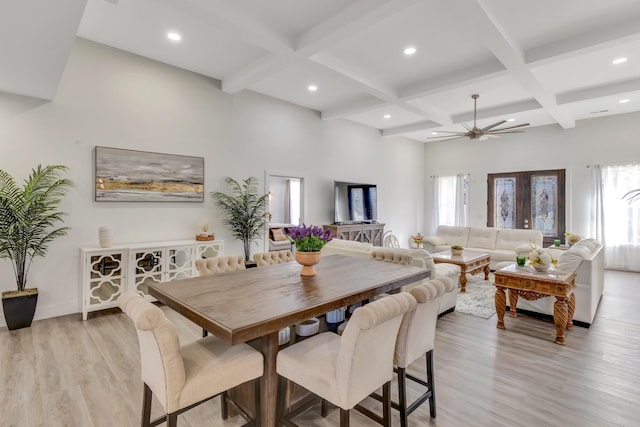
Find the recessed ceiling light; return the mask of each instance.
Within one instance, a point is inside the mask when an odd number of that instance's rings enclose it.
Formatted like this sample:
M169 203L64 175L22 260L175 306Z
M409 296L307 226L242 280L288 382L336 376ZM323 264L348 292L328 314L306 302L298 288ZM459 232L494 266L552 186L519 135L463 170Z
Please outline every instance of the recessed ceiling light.
M620 103L623 104L621 103L626 103L630 102L630 99L622 99L618 102Z
M438 133L437 131L434 131L430 134L435 135L439 134Z
M414 47L408 47L404 49L404 54L408 56L410 56L416 53L417 49Z
M513 118L508 119L506 121L508 122L512 122L516 120Z
M391 118L391 115L390 114L386 114L383 116L386 120L387 119Z
M621 64L627 61L627 58L625 57L621 57L612 61L612 64L618 65L616 64Z
M318 88L317 86L312 84L308 86L308 90L311 92L315 92L319 89Z
M173 41L180 41L181 39L181 35L177 33L173 32L169 32L167 35L168 38Z

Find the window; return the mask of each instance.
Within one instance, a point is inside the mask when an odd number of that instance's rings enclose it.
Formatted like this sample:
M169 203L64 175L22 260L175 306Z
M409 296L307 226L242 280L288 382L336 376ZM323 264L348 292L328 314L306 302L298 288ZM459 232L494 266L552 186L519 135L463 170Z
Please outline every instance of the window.
M440 225L453 225L466 226L468 218L468 175L464 174L460 174L452 176L436 176L432 177L433 181L434 213L434 230Z
M629 192L640 188L640 164L633 164L629 165L621 165L601 166L602 178L602 194L604 226L604 238L606 253L606 264L608 268L621 269L635 271L640 271L640 199L632 200L628 197L623 197Z
M488 190L487 223L488 227L507 228L534 229L542 232L544 244L551 244L554 239L562 239L565 229L565 170L550 170L546 171L534 171L492 174L488 174Z

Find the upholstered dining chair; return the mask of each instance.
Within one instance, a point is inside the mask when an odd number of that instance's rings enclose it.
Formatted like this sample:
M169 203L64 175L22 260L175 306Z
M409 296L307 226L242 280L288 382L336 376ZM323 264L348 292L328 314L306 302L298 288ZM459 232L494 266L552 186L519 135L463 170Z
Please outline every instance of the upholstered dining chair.
M221 394L226 398L226 391L241 384L253 380L255 389L254 397L256 406L254 419L245 425L260 425L260 395L259 380L263 372L263 355L246 344L230 346L214 336L201 339L181 347L174 327L160 308L147 301L134 291L121 295L118 301L121 308L133 321L136 328L140 348L141 374L144 387L141 426L148 427L167 422L167 427L176 427L178 415ZM165 409L165 415L151 421L151 405L153 394ZM236 406L242 415L248 418L248 414L240 407ZM226 418L226 408L223 407L223 418Z
M390 426L390 383L393 377L393 360L397 334L404 316L408 312L416 308L416 300L412 295L403 292L386 297L368 304L355 310L341 336L331 332L326 332L292 345L277 354L276 370L280 377L278 388L278 422L296 426L291 419L304 411L309 405L314 403L316 395L322 399L322 416L326 415L326 400L340 408L340 427L349 426L349 411L371 393L381 387L383 388L383 417L376 420L384 426ZM286 397L287 381L291 381L305 388L315 395L307 398L292 411L286 406Z
M424 281L420 284L411 287L409 291L417 301L416 309L405 316L398 333L394 358L394 367L397 374L398 392L398 402L390 402L393 408L399 410L401 427L407 427L408 416L427 400L429 401L431 418L436 418L435 391L435 385L433 365L433 355L436 323L441 302L445 294L453 291L458 284L448 277L441 278ZM426 381L416 377L406 372L407 367L424 355L426 359ZM407 403L407 394L406 390L407 378L426 387L426 391L410 404ZM391 258L387 255L385 261L401 264L409 264L402 255L397 255ZM382 401L382 396L376 393L372 393L372 397ZM370 416L370 411L362 411L365 415ZM355 409L361 410L361 406Z
M238 255L236 256L220 256L195 260L196 268L200 276L203 276L232 271L242 270L246 269L243 255Z
M201 259L197 259L195 263L199 276L207 276L227 272L242 270L246 269L244 258L241 254L236 256L221 256ZM201 336L205 337L208 336L208 331L204 328Z
M258 267L273 265L294 261L293 253L289 250L280 250L276 251L258 253L254 254L253 258L256 263Z
M392 407L399 410L401 427L407 427L407 417L428 399L430 408L430 414L432 418L436 417L435 385L433 363L433 355L436 324L439 308L444 294L452 291L457 284L449 277L430 280L426 283L414 287L409 291L417 301L416 309L405 316L398 334L394 359L398 380L398 403L392 402ZM406 372L407 367L424 355L426 355L426 368L427 380L425 381ZM424 386L428 389L412 403L408 405L407 400L406 384L407 378Z

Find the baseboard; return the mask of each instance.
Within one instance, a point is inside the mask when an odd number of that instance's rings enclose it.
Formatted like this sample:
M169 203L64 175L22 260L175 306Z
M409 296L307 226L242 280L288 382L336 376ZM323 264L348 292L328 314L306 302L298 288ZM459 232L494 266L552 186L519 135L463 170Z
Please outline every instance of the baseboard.
M34 318L34 321L56 317L58 317L76 313L80 313L77 304L71 303L67 303L59 305L51 306L42 306L38 304ZM6 326L6 322L2 311L0 311L0 327Z
M531 311L525 309L517 308L517 313L529 316L538 318L546 321L553 322L553 315ZM591 323L573 320L573 325L581 327L588 328L591 326ZM508 314L510 308L507 304L506 313Z

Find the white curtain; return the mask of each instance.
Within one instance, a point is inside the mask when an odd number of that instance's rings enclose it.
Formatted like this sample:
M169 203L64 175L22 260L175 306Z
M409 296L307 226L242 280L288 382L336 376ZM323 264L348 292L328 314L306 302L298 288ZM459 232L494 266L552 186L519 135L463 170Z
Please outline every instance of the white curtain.
M603 185L602 180L602 170L600 165L593 165L591 168L592 196L590 222L590 236L591 236L604 245L605 244L604 223Z
M435 231L439 225L457 225L466 226L468 221L467 184L467 174L460 174L453 176L433 176L433 230Z
M623 198L626 193L635 189L640 189L640 164L631 164L629 165L619 165L601 166L602 182L603 227L604 231L603 237L605 248L605 263L608 268L635 271L640 271L640 200L633 201Z
M454 213L455 211L455 225L461 226L465 226L468 224L469 208L467 201L468 193L468 180L466 174L458 174L456 177L455 200Z

